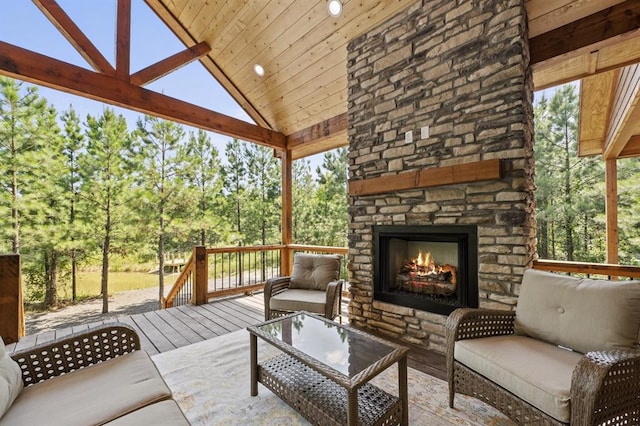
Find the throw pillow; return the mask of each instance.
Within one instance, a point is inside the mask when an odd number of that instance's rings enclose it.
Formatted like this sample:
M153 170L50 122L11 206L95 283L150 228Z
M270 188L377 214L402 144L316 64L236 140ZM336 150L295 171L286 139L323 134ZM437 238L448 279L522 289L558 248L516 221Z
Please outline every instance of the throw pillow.
M7 354L2 338L0 338L0 418L4 415L23 388L23 383L21 375L21 370L18 364L11 358Z

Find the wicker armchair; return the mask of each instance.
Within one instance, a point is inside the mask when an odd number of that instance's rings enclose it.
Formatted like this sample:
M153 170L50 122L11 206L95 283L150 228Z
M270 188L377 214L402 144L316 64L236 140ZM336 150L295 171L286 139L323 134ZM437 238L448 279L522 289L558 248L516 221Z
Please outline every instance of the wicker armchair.
M567 363L574 369L566 372L571 382L568 403L569 421L560 420L543 411L531 401L526 400L492 380L479 373L457 358L464 358L455 353L456 349L465 350L463 346L458 348L456 344L469 339L476 339L472 345L485 338L484 344L494 345L512 339L511 344L518 339L538 340L521 335L516 313L498 310L462 308L453 312L446 322L446 355L449 390L449 404L452 409L456 392L477 398L495 407L520 424L551 425L593 425L600 424L615 425L640 424L640 352L637 348L637 315L628 321L636 323L635 346L631 342L631 349L619 349L590 351L583 355L577 351L567 351L557 347L558 342L534 344L549 346L548 353L554 356L556 351L562 352L557 355L577 357L577 364ZM539 363L535 365L526 365L524 375L539 377L545 374L546 365ZM552 298L555 310L561 314L565 313L562 302ZM584 331L587 335L599 332L590 327ZM524 281L518 304L525 296ZM554 320L558 329L563 328L562 320ZM546 315L542 306L538 314L541 319ZM525 356L531 350L528 346L523 352ZM572 314L572 306L564 306ZM537 277L534 284L541 284ZM573 295L569 293L570 298L580 298ZM495 347L494 351L504 350ZM610 323L604 327L613 327Z
M11 357L21 367L23 382L25 387L119 356L141 349L139 337L133 328L123 323L113 323L99 326L95 328L72 334L66 337L31 347L21 351L14 352Z
M341 257L337 255L323 255L296 253L294 257L293 271L291 276L278 277L267 280L264 289L265 320L267 320L294 312L305 311L322 315L329 319L333 319L341 313L341 298L343 281L339 279L341 263Z

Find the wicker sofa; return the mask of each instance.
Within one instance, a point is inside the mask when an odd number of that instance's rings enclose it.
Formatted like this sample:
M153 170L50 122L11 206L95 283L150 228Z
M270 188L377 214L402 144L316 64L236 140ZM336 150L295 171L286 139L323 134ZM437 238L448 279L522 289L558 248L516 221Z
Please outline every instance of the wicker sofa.
M447 365L451 408L456 392L475 397L495 407L520 424L551 425L640 424L640 282L584 279L530 269L525 272L515 312L497 310L464 308L453 311L446 323L447 347Z
M140 348L139 338L133 329L121 323L103 326L14 353L8 358L0 340L0 425L98 425L107 424L112 426L139 425L189 425L148 354Z

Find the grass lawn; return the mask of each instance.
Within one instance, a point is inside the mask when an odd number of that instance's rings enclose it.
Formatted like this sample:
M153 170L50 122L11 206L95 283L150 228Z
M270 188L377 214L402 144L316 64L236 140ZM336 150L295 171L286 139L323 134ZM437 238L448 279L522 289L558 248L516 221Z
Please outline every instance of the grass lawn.
M110 272L108 279L108 290L109 294L124 291L143 289L153 287L158 288L158 275L141 272ZM78 297L91 297L100 295L101 281L101 272L78 272L78 284L77 293ZM176 275L172 274L165 274L165 287L173 285ZM65 293L67 290L70 294L70 289L65 288Z

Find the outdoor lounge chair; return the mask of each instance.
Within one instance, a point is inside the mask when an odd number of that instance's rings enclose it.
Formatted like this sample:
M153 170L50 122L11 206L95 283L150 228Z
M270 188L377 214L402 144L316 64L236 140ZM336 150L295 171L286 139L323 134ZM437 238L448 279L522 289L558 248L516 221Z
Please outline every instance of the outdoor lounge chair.
M340 314L341 304L341 296L343 281L339 279L341 264L341 257L337 255L324 255L297 253L294 256L293 274L289 276L279 277L270 279L266 282L264 290L265 319L267 320L293 312L304 311L320 314L329 319L333 319Z

